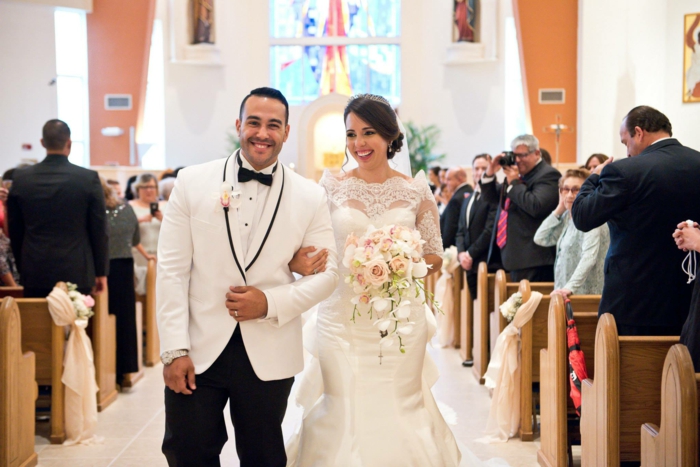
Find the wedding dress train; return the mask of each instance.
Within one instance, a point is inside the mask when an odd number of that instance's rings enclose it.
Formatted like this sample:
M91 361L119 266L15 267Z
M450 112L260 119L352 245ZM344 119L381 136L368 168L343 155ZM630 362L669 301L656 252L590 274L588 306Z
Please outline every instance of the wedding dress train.
M397 345L384 349L380 360L379 333L372 321L364 314L352 322L352 290L342 280L333 295L319 306L317 315L304 328L304 341L311 355L297 389L297 402L303 409L302 424L287 444L289 466L369 467L374 466L457 467L460 463L461 455L453 434L443 418L430 389L437 379L437 369L426 352L426 343L435 330L433 317L417 299L409 319L415 323L414 331L403 339L406 353L400 353ZM442 250L437 209L423 172L412 180L394 177L381 184L370 184L353 177L338 180L327 172L321 181L328 194L338 250L341 255L348 233L362 235L370 224L377 226L396 224L418 229L425 241L424 253L440 254ZM340 265L341 277L349 272Z

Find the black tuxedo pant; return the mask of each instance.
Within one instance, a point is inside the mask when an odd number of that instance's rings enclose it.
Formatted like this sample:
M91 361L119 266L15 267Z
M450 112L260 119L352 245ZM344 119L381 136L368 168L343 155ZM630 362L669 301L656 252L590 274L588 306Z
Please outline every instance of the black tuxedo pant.
M554 269L553 265L545 265L547 266L542 266L530 268L526 268L510 271L511 282L519 282L522 280L526 279L532 282L554 282Z
M271 381L262 381L255 375L243 343L239 325L226 347L211 367L201 374L196 375L196 388L191 395L178 394L166 387L165 392L166 426L162 449L170 467L219 467L221 450L228 439L223 412L227 403L230 403L230 413L235 432L236 447L241 467L285 467L287 462L281 426L294 378Z

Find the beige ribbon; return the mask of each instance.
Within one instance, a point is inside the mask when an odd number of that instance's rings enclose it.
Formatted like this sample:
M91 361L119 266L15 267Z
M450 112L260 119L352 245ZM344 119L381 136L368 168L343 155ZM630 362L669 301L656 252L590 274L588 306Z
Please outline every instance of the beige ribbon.
M72 302L67 293L59 288L54 288L47 298L50 314L55 324L59 326L70 326L70 334L66 345L63 366L62 381L66 387L65 394L65 429L67 438L63 445L86 444L101 441L94 433L97 423L97 387L92 346L85 330L89 319L77 319Z
M440 278L437 280L435 288L435 300L440 304L443 314L437 313L438 328L437 337L439 347L447 347L453 344L454 332L454 311L453 289L454 279L453 275L455 271L460 265L457 259L457 250L454 246L449 248L453 251L449 263L443 265Z
M542 294L538 292L532 292L529 300L521 305L511 322L498 337L492 357L485 375L485 386L493 390L490 411L485 432L487 436L477 441L483 442L505 442L517 435L520 425L520 388L521 374L520 329L531 320L542 298Z

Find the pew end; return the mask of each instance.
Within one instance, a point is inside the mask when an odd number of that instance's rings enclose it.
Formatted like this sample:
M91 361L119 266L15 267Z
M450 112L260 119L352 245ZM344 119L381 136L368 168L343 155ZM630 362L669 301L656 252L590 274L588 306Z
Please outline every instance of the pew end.
M38 389L35 379L35 356L33 352L22 352L21 318L18 306L12 297L5 297L0 304L0 465L11 467L30 467L38 465L38 457L34 450L35 418L35 404L38 394Z
M664 362L661 391L661 415L660 424L644 423L641 427L641 458L643 467L698 467L698 398L700 383L700 373L695 374L692 360L685 345L677 344L670 348Z
M157 268L156 270L156 260L148 260L146 280L146 295L136 297L142 304L144 312L143 317L143 321L145 341L144 364L150 368L160 362L160 348L156 316L156 298L155 293Z
M473 298L469 289L467 279L467 275L466 271L461 270L462 280L461 294L459 303L460 323L460 355L463 361L473 360L473 354L472 350L473 344Z
M661 384L664 361L670 347L678 343L679 336L619 336L614 317L610 314L604 314L599 318L595 343L595 379L588 379L583 382L581 427L582 465L593 465L598 466L617 465L621 462L638 462L641 458L640 427L644 422L659 423L661 416Z
M116 387L116 316L109 313L108 307L109 301L109 289L107 286L101 294L93 296L95 301L94 314L90 323L90 332L94 353L96 378L99 389L97 396L97 409L101 412L115 401L118 393Z
M486 262L481 262L478 267L477 280L477 296L473 304L473 357L474 363L472 369L473 374L480 384L484 384L484 378L489 362L489 313L493 308L493 295L495 280L495 274L489 274Z
M19 298L23 298L24 288L21 286L0 286L0 298L8 297Z

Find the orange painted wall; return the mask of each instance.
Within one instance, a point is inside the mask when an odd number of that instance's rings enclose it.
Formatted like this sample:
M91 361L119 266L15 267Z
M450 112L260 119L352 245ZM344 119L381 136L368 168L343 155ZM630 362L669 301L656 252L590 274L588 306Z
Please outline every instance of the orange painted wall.
M561 115L563 124L575 130L577 123L577 67L578 29L578 0L512 0L519 42L527 109L532 123L533 133L540 141L541 146L546 148L555 159L555 138L553 134L544 132L544 127L555 123L557 114ZM576 162L577 133L563 133L560 142L560 162ZM539 92L540 88L564 88L566 92L565 104L539 104Z
M147 79L148 63L153 22L155 11L155 0L94 0L93 12L87 15L88 57L88 71L90 110L90 149L91 165L102 165L108 162L117 162L121 165L129 165L129 127L133 126L138 129L143 115ZM105 94L132 94L132 110L126 111L105 110L104 101ZM114 126L124 129L124 135L116 137L106 137L101 134L101 128Z

